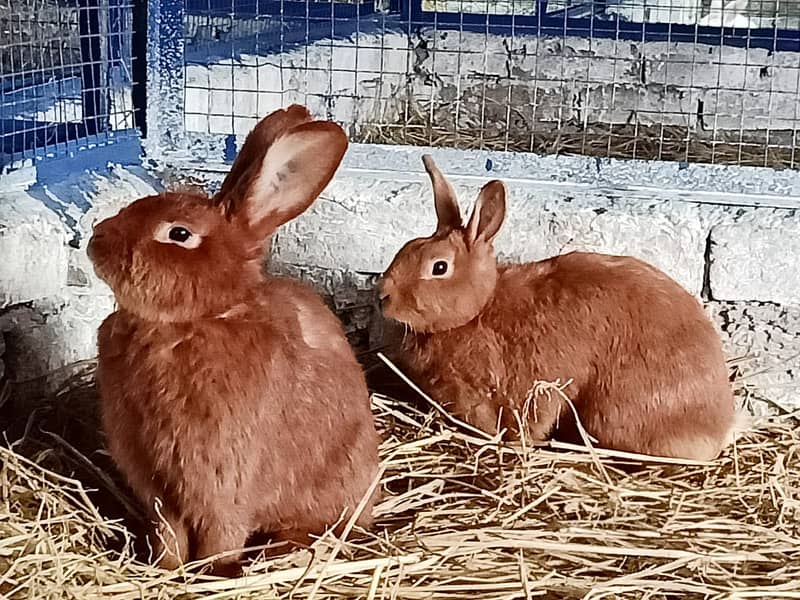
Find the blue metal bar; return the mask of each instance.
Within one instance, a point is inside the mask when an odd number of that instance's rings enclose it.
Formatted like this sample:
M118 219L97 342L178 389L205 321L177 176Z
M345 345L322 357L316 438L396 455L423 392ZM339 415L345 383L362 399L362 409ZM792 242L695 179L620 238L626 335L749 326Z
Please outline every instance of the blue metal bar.
M0 129L3 133L1 139L0 152L7 154L20 153L30 149L38 149L43 153L48 151L53 152L54 147L72 140L90 135L87 124L82 122L62 123L56 123L18 119L0 119Z
M5 96L27 87L32 87L45 84L52 80L52 73L48 72L37 72L35 73L4 73L0 74L0 94ZM60 75L66 79L75 76L80 77L81 71L80 66L60 66L58 71Z
M375 12L373 1L361 3L317 2L309 2L294 0L186 0L185 10L188 15L217 16L233 16L247 18L281 15L289 17L340 19L352 18L371 14Z
M412 25L425 26L435 24L437 28L453 29L501 35L534 35L564 37L568 36L583 37L589 36L634 41L665 41L758 48L776 51L800 52L800 31L768 29L756 29L726 28L662 23L638 23L617 19L554 17L550 15L514 15L430 12L422 10L422 0L409 0L410 13L408 17Z
M147 99L148 87L148 47L149 39L148 22L149 2L135 0L132 5L132 13L131 20L132 26L131 49L132 101L134 113L134 124L144 138L148 136L147 119L148 103Z
M6 153L5 143L0 142L0 174L2 167L23 160L35 160L37 164L37 182L61 182L64 177L83 170L99 170L105 168L109 162L125 165L139 164L141 155L141 142L137 131L128 129L104 133L96 136L83 135L55 146L30 147L22 151L15 150L11 153ZM73 124L82 128L84 124ZM54 124L45 124L48 128ZM47 135L45 132L36 135Z

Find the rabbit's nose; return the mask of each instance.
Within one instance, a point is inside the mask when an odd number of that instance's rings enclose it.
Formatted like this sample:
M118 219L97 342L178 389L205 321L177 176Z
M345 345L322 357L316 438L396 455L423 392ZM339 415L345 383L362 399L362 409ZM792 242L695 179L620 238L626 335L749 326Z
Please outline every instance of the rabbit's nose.
M103 246L103 240L109 237L101 231L96 230L91 237L87 245L87 249L86 249L88 257L93 261L97 259Z
M387 294L380 294L378 298L378 300L379 306L382 311L385 310L387 304L389 299L389 295Z
M382 310L384 309L389 298L390 294L391 280L384 277L381 277L378 282L377 288L377 292L378 302Z

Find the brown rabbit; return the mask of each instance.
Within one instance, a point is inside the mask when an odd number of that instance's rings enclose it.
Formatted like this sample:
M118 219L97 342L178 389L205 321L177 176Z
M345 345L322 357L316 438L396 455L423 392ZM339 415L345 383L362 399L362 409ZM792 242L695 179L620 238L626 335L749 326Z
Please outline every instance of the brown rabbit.
M119 307L100 327L98 380L103 423L111 456L153 518L163 517L152 536L165 568L228 551L234 553L214 564L217 573L231 574L239 571L239 555L251 533L264 532L274 541L302 544L352 512L368 491L378 470L377 438L364 376L339 322L314 292L300 282L263 275L262 263L268 239L276 228L306 210L332 178L347 148L347 138L340 127L330 122L313 122L305 107L293 106L265 117L249 136L220 191L214 198L174 193L142 198L96 226L87 250L98 275L111 286ZM371 499L356 522L365 527L371 525Z
M583 427L605 448L672 457L711 460L733 439L735 408L720 340L697 300L661 271L635 258L575 252L534 263L498 266L492 245L505 217L505 187L501 181L490 181L482 189L466 227L462 222L454 191L428 155L422 159L433 183L438 227L433 236L410 241L399 251L378 285L384 315L406 325L410 332L404 339L400 360L419 385L458 417L491 434L503 427L512 435L520 434L516 415L524 415L526 433L536 441L554 437L567 441L580 442L571 407L560 398L532 394L535 381L573 380L565 391L579 414Z

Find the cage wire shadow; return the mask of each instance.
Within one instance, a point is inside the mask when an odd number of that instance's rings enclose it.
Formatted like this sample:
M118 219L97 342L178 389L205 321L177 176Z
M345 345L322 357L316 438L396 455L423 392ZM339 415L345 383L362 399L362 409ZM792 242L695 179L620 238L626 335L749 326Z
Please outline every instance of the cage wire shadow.
M134 127L132 60L132 12L134 0L0 0L0 170L5 171L46 158L61 157L107 146L135 138Z
M291 102L306 103L314 112L346 124L354 141L678 161L797 168L798 113L800 108L800 4L776 0L619 0L580 2L569 0L393 0L389 1L187 0L183 7L185 66L183 127L204 146L223 135L229 159L232 136L244 135L263 114Z

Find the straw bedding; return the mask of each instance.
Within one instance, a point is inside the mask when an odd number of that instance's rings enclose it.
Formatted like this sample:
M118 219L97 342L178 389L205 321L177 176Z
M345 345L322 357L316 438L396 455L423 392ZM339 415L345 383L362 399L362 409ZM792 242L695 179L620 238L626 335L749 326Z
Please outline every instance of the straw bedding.
M800 434L791 415L763 421L712 464L671 464L616 457L602 451L526 444L500 445L447 418L431 403L415 395L398 399L374 395L374 411L382 436L384 500L376 507L377 526L371 534L353 528L341 539L325 536L310 551L249 563L244 579L228 580L156 570L139 559L133 537L141 523L140 510L113 471L97 434L92 363L77 365L62 387L34 403L21 391L6 404L5 410L36 406L0 448L0 596L11 598L475 598L800 598ZM541 384L539 393L559 393L557 385Z
M355 132L356 142L394 144L550 154L588 156L607 158L695 162L701 163L795 169L800 166L796 132L777 130L754 130L728 131L670 124L632 122L624 124L597 122L580 122L571 117L555 123L533 110L537 89L523 86L488 85L466 90L459 103L419 100L411 90L398 89L385 106Z

